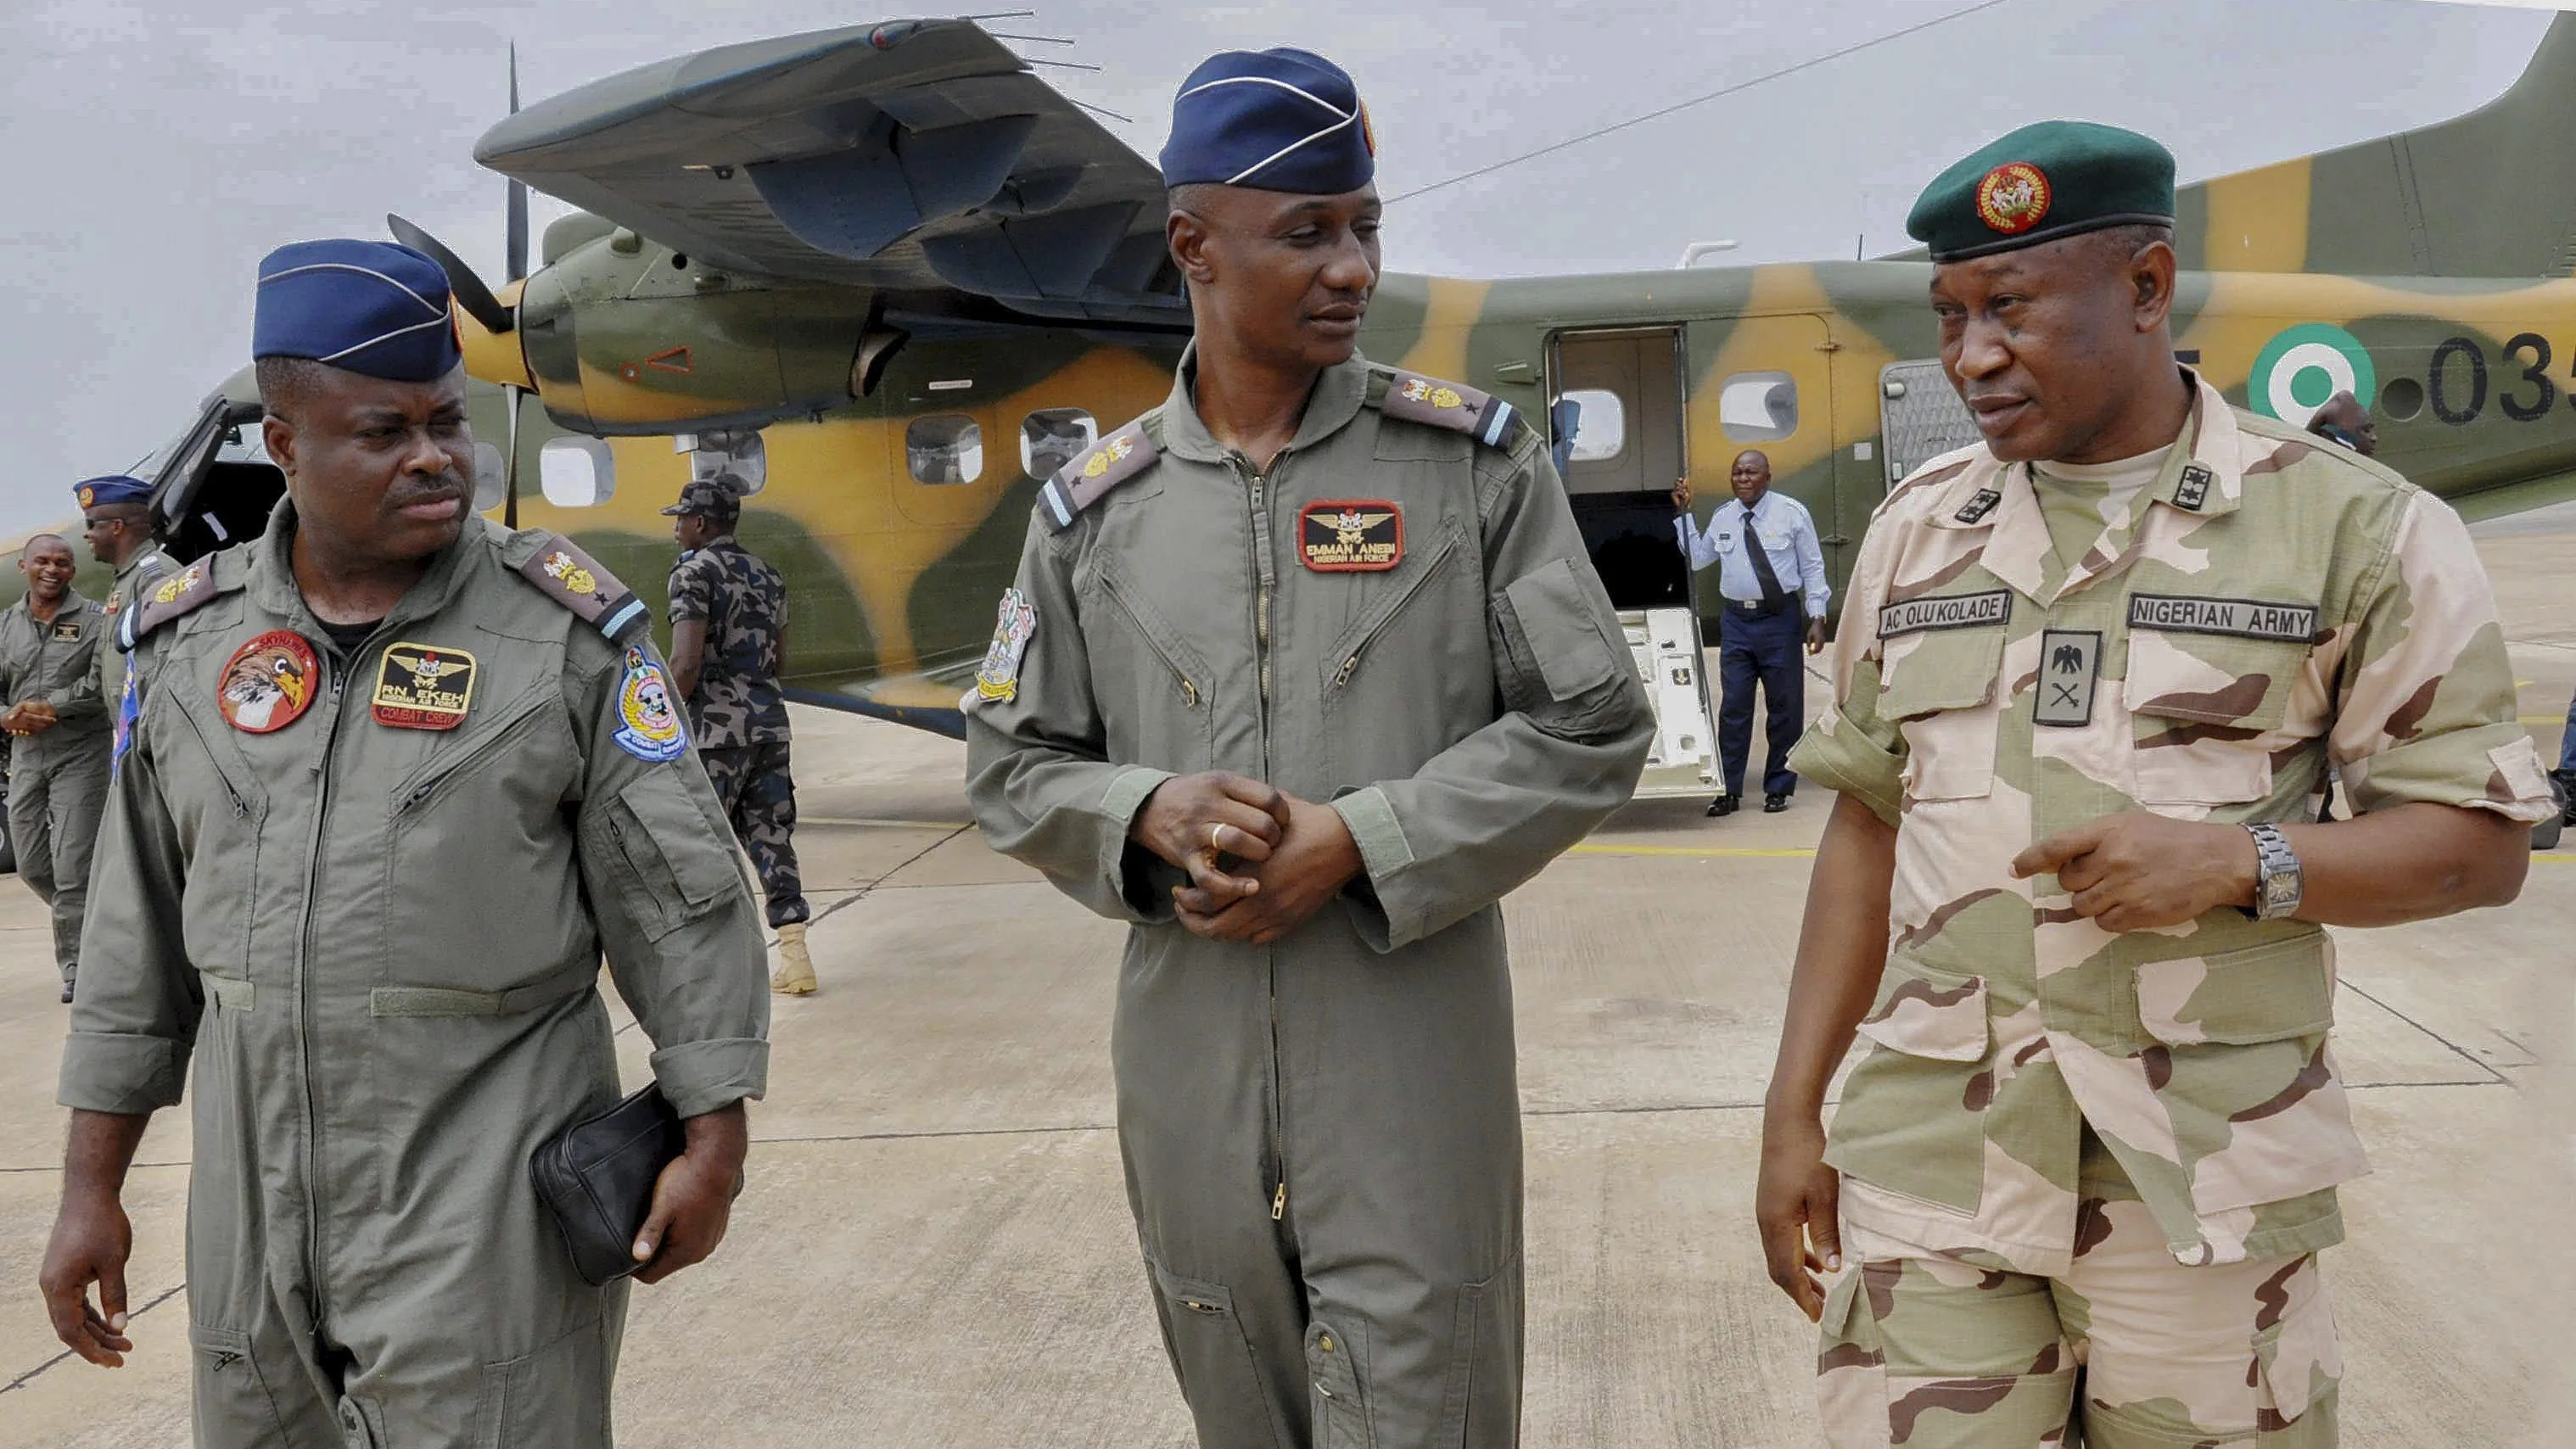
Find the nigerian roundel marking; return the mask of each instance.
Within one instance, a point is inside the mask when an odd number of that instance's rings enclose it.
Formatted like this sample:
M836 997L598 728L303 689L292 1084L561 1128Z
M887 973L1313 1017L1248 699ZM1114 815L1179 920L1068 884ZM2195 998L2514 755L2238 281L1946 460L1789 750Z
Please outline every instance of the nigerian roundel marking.
M2350 391L2365 410L2376 405L2377 374L2369 351L2350 331L2328 323L2309 323L2288 328L2274 336L2257 355L2247 386L2247 404L2256 413L2296 426L2304 426L2335 392Z

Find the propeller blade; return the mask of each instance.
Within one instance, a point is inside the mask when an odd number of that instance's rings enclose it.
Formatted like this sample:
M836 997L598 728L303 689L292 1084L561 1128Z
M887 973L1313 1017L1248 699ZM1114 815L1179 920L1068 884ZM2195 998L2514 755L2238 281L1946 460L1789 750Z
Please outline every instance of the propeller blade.
M501 304L485 283L449 248L421 228L398 215L388 213L387 224L395 240L434 259L447 275L456 303L487 330L499 335L512 331L516 322L510 309Z
M529 209L528 188L523 182L513 179L508 184L506 222L506 259L507 281L522 281L528 274L529 231ZM520 109L519 81L515 45L512 41L509 50L509 111L515 115Z

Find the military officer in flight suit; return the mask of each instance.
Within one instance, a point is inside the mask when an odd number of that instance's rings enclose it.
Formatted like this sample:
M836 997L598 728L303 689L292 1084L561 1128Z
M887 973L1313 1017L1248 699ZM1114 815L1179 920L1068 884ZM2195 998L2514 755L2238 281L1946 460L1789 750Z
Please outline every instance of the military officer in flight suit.
M704 1258L722 1237L745 1151L744 1103L765 1085L767 1007L758 919L635 595L567 542L540 531L506 533L471 514L473 449L445 279L421 254L374 242L313 242L284 247L262 263L254 332L267 444L289 487L262 537L197 562L144 604L133 626L152 683L118 758L60 1086L72 1118L61 1209L41 1281L57 1334L90 1362L115 1366L130 1347L121 1181L152 1111L175 1104L195 1059L187 1292L197 1445L207 1448L607 1445L608 1392L628 1290L586 1285L530 1181L535 1146L620 1096L600 960L654 1043L653 1076L686 1125L687 1151L663 1170L634 1250L647 1283Z
M95 656L108 629L102 608L72 589L75 562L68 542L55 534L38 534L24 545L17 565L28 581L27 595L0 615L0 731L8 732L8 825L20 879L48 904L64 1003L73 996L90 861L109 775L107 718L97 692Z
M94 558L112 569L114 580L103 608L113 631L128 609L177 567L154 539L150 484L126 475L108 475L87 480L75 487L75 498L85 517L84 535ZM113 712L121 696L124 678L124 646L111 640L97 650L98 690L104 706Z
M1930 247L1942 359L1984 441L1925 465L1890 495L1868 529L1834 654L1834 699L1792 765L1841 795L1819 849L1767 1115L1757 1210L1771 1275L1823 1329L1820 1381L1826 1435L1838 1449L2232 1445L2330 1449L2342 1364L2317 1255L2344 1235L2335 1186L2366 1169L2329 1042L2335 974L2324 928L2421 920L2512 899L2527 867L2527 826L2552 808L2539 760L2523 729L2489 582L2453 510L2372 461L2236 407L2172 356L2174 160L2153 140L2113 128L2058 122L2020 130L1959 162L1926 190L1908 225ZM1827 1082L1856 1033L1866 1040L1827 1137L1819 1122ZM2328 763L2339 766L2355 818L2311 824Z
M1131 923L1112 1044L1129 1193L1167 1346L1203 1446L1498 1447L1516 1442L1522 1354L1521 1155L1508 966L1497 901L1629 798L1652 731L1643 690L1538 432L1499 399L1365 362L1354 347L1380 269L1371 139L1353 82L1321 57L1280 50L1215 56L1183 84L1162 166L1172 189L1170 248L1188 283L1198 332L1165 405L1107 436L1046 483L990 652L967 702L970 798L987 838L1096 912Z

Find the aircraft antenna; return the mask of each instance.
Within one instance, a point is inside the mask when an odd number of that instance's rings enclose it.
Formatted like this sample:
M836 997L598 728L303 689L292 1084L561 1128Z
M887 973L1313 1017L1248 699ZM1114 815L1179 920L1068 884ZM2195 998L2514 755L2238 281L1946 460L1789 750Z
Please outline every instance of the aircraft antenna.
M955 18L961 20L978 23L989 20L1004 20L1034 18L1038 12L1033 10L1024 9L1011 11L964 15Z
M1716 100L1869 50L2008 3L2010 0L1981 0L1958 10L1842 48L1547 145L1541 148L1470 170L1389 198L1387 204L1408 200L1470 181Z
M1027 65L1038 65L1097 73L1103 68L1098 65L1086 63L1053 60L1036 57L1023 56L1019 58Z
M989 32L995 39L1026 43L1039 43L1066 46L1078 44L1075 40L1067 38L1025 35L996 32Z
M1121 114L1100 106L1067 96L1079 107L1124 124L1134 124L1133 118Z

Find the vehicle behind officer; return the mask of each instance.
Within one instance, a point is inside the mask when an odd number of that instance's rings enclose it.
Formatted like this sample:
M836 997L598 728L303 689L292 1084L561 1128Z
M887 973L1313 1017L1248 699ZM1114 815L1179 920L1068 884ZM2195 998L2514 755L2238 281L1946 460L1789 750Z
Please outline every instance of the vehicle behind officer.
M1131 923L1112 1038L1122 1155L1167 1350L1207 1449L1367 1444L1393 1449L1494 1449L1517 1442L1522 1360L1521 1151L1508 965L1498 900L1629 798L1649 748L1652 720L1618 624L1537 432L1509 407L1463 386L1370 365L1354 349L1380 269L1372 142L1351 78L1318 56L1288 50L1215 56L1183 83L1162 165L1173 195L1166 236L1188 286L1197 331L1167 402L1102 440L1046 484L967 709L970 799L988 839L1097 913Z
M683 551L668 580L674 682L687 704L698 752L739 841L751 858L765 894L768 924L778 932L780 964L770 981L773 992L809 995L817 986L805 936L810 917L793 844L796 805L790 759L790 721L780 685L788 597L778 572L738 542L739 496L716 480L692 480L664 515L674 517L673 536Z
M130 1348L125 1270L132 1236L118 1191L151 1112L176 1103L194 1057L187 1317L200 1449L336 1445L399 1449L537 1449L609 1443L608 1393L628 1290L585 1284L530 1179L535 1146L620 1096L611 1024L597 987L602 954L651 1042L654 1079L686 1126L687 1151L661 1171L635 1252L648 1283L704 1258L723 1236L745 1149L743 1101L764 1087L766 1005L753 910L634 595L570 544L543 532L506 533L470 513L474 452L445 279L428 257L386 244L338 241L284 247L262 263L254 342L267 448L288 489L261 537L194 563L135 616L136 657L152 678L117 762L59 1095L72 1114L61 1208L41 1278L56 1334L89 1361L115 1367Z
M99 696L95 658L107 630L104 610L71 588L76 565L68 542L48 532L27 540L17 562L28 592L0 616L0 730L8 734L8 827L19 877L49 908L64 1003L73 998L89 868L108 781L110 744L106 712Z

